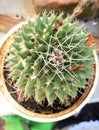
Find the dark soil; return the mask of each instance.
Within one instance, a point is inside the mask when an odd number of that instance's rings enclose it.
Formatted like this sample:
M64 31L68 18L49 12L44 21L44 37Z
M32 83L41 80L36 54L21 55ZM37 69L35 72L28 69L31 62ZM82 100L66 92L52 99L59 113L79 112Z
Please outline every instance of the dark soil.
M33 111L37 113L43 113L47 114L56 113L64 110L72 105L80 98L82 94L78 92L77 98L73 100L72 101L70 97L70 100L71 104L67 106L66 104L62 104L59 100L60 99L56 99L53 104L54 105L48 105L48 103L46 99L43 101L41 105L37 103L33 97L29 98L28 100L24 99L20 102L18 101L18 97L19 97L17 92L14 91L16 91L13 86L14 86L14 84L10 78L8 76L9 73L8 68L4 67L4 73L5 83L7 87L8 90L13 98L21 105L25 108L31 111ZM80 89L80 92L84 93L84 89Z

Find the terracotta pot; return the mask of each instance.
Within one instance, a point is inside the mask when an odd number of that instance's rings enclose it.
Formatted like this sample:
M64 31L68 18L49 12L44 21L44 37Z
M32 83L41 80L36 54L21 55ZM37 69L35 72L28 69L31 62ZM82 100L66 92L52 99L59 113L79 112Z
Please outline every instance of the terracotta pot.
M54 10L55 12L59 12L63 11L65 13L65 17L68 13L71 14L72 14L74 9L75 9L78 4L82 1L84 2L86 1L80 0L81 1L77 0L33 0L33 6L36 14L39 14L45 10L49 11ZM84 10L79 14L78 18L81 19L86 19L93 18L95 16L97 9L98 7L99 9L99 4L98 4L99 2L94 0L93 3L94 4L90 4L88 7L85 7L84 5ZM90 2L91 3L91 0Z
M12 40L12 35L15 35L16 29L17 31L20 27L21 29L22 24L26 24L26 22L22 22L24 23L21 23L17 25L8 32L2 39L0 43L0 89L4 96L8 101L9 102L10 102L15 109L16 110L16 114L17 114L30 120L41 122L49 122L58 121L71 116L72 115L76 113L86 104L93 93L98 79L98 72L99 72L97 56L95 50L93 53L95 60L95 73L93 79L90 79L89 82L89 87L87 87L86 91L84 93L77 101L74 105L65 110L58 113L52 114L41 114L35 113L26 109L17 103L12 97L8 91L6 86L5 83L4 77L3 74L3 67L4 61L6 54L7 50L8 50Z

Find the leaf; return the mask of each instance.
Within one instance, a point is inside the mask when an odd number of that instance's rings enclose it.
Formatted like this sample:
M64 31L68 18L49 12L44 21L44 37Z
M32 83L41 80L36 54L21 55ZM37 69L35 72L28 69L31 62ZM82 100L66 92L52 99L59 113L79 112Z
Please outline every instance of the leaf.
M86 60L86 62L83 62L84 66L87 66L85 67L90 66L91 66L95 64L95 63L94 59L89 58L91 59L90 60Z
M76 29L77 33L81 33L83 29L83 28L82 24L80 27L79 25Z
M75 22L71 24L70 23L67 31L69 33L74 31L77 25L77 23Z
M49 85L49 86L45 88L45 92L46 98L47 99L49 104L52 105L54 101L56 98L56 96L53 90L53 86L51 85Z
M18 62L19 58L16 56L10 54L7 58L8 61L10 62L14 62L14 64Z
M72 87L76 88L74 87L79 88L85 88L85 84L83 80L83 82L81 82L80 81L73 84L75 85Z
M62 89L63 89L68 93L70 91L70 87L72 82L69 82L69 84L66 84L64 81L62 84Z
M11 44L16 50L20 50L20 46L19 43L15 42Z
M21 36L21 31L23 30L20 29L18 30L17 30L16 34L19 36Z
M51 24L49 23L47 27L46 25L46 29L45 27L43 31L43 36L42 36L44 39L45 35L47 37L51 35L53 31L53 24Z
M48 22L48 18L47 13L45 10L42 17L42 21L45 26Z
M83 49L81 49L83 50L78 53L81 55L86 56L90 56L91 58L91 53L93 56L93 49L91 47L87 47ZM87 46L87 45L86 44L86 46Z
M86 35L83 33L79 34L76 34L73 39L73 42L80 42L81 40L86 38Z
M50 26L52 26L56 21L56 17L54 13L52 13L48 20Z
M34 60L32 56L28 56L25 61L28 65L29 65L33 64Z
M48 47L48 45L41 45L43 44L39 45L38 50L38 51L42 52L46 52Z
M37 32L39 36L42 36L43 32L41 31L45 28L44 27L43 23L40 17L38 16L36 20L35 30L36 34Z
M63 20L63 17L64 13L63 12L59 14L56 19Z
M67 32L69 27L69 25L67 23L65 26L65 24L62 26L63 30Z
M33 93L35 90L35 81L30 79L31 78L29 78L26 84L25 89L25 93L28 97L29 96L33 95Z
M44 69L44 73L47 74L49 72L49 68L46 66Z
M19 70L12 70L10 74L9 75L12 79L13 80L17 80L19 78L20 72Z
M14 70L9 74L13 77L19 77L20 71L18 70Z
M35 100L40 103L42 101L45 99L45 95L43 90L40 88L35 88Z
M17 55L18 55L23 59L25 59L27 56L26 52L24 51L25 52L21 51L17 51Z
M93 76L93 70L90 69L92 68L84 70L83 69L84 75L85 73L84 77L89 79L90 78Z
M43 78L37 78L36 82L37 88L43 87L46 83L46 81L45 77Z
M78 81L80 82L77 82L73 85L80 88L86 88L86 86L88 83L86 79L87 78L84 78L78 77Z
M59 38L62 38L66 36L66 32L63 30L58 30L55 35Z
M26 34L27 33L21 32L22 38L23 36L24 41L30 41L31 37L30 39L31 36Z
M14 36L14 39L16 43L21 43L23 40L21 36Z
M52 105L53 104L55 99L56 99L56 96L57 95L53 94L48 97L47 98L49 104Z
M66 79L66 80L71 81L73 80L73 78L70 74L66 72L64 75Z
M50 74L49 72L46 76L46 78L49 82L51 80L54 75L54 73L52 71Z
M28 20L28 24L30 28L34 28L34 23L30 20Z
M35 76L39 73L40 69L39 71L38 67L34 67L33 71L33 75Z
M72 97L73 99L76 95L77 97L77 92L78 88L74 86L73 85L74 81L71 81L73 82L69 82L67 85L65 82L62 84L62 87L65 93L66 93L66 97L68 95Z
M70 20L69 16L67 16L63 21L65 26L66 25L68 24Z
M77 94L78 88L74 86L70 86L70 90L68 94L73 98L76 98L77 96Z
M50 39L50 35L51 29L49 32L43 35L42 39L48 43L49 43Z
M61 81L58 76L55 76L54 80L52 82L54 86L54 88L59 88L61 85Z
M90 65L90 67L88 66L87 68L87 64L86 66L84 66L82 70L76 70L75 73L78 78L81 77L86 79L87 78L91 78L93 74L93 70L92 70Z
M53 91L53 85L50 84L50 85L45 88L45 92L46 96L47 97L51 95L52 95Z
M59 89L58 88L55 92L55 93L61 102L64 102L65 98L66 100L67 95L63 90Z
M19 88L20 89L24 89L26 84L26 80L27 81L25 77L24 76L20 76L16 82L15 86Z
M67 95L72 96L70 97L75 98L77 95L78 88L74 86L74 85L75 79L74 81L67 83L69 84L63 83L62 89L63 87L64 91L66 94Z
M33 59L37 59L38 55L36 52L31 52L32 56Z
M30 66L25 67L22 71L23 76L24 75L28 75L32 74L32 70L33 71Z
M13 66L13 69L17 69L21 70L24 69L24 68L21 62L18 63Z
M43 60L41 59L37 59L37 61L35 61L35 63L40 69L43 65Z
M24 33L28 34L32 33L32 29L29 27L25 25L22 25L22 30L23 28Z
M15 55L16 48L15 50L15 48L11 48L8 53L14 55Z
M12 67L16 64L13 62L8 62L8 67L10 68L14 68Z
M34 44L32 42L28 41L24 41L24 44L27 49L29 49L34 48Z

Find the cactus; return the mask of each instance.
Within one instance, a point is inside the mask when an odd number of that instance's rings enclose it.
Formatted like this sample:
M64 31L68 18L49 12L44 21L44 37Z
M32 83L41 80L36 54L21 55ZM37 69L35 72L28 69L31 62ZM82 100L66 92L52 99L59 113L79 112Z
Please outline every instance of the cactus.
M65 19L62 12L59 16L52 12L48 14L45 11L42 16L37 16L34 21L28 20L27 24L22 24L22 28L17 30L15 35L11 37L13 40L9 49L7 59L7 65L9 68L9 76L12 80L16 89L22 91L24 98L33 97L38 104L42 104L42 102L46 99L49 105L53 105L54 102L57 98L61 103L70 104L69 99L76 99L78 93L82 88L85 89L88 83L87 79L93 76L93 71L90 67L94 64L93 49L93 43L90 41L94 38L86 32L83 26L79 26L77 21L70 23L70 18L68 15Z

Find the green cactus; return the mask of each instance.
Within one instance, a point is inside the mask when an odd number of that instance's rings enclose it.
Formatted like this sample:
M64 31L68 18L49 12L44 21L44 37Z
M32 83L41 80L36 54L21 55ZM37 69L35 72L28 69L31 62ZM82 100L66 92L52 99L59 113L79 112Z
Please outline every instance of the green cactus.
M94 63L93 50L92 44L90 38L88 39L89 34L87 34L82 26L79 26L77 20L72 23L70 21L70 17L68 16L67 18L63 18L63 13L59 14L61 15L56 15L56 14L52 12L48 15L45 11L42 16L43 17L38 16L36 17L34 23L32 20L28 20L27 24L24 24L20 30L16 31L16 36L13 36L13 41L10 48L9 53L7 57L8 64L7 65L9 68L10 73L9 76L13 81L15 84L16 89L21 90L23 93L25 98L30 97L34 97L35 101L40 104L42 104L42 101L46 99L47 100L49 105L53 105L54 101L58 98L61 103L65 103L70 104L69 99L75 99L77 96L78 91L80 91L80 87L81 88L85 89L87 84L88 84L86 79L89 79L93 74L91 67ZM92 37L91 34L90 37Z

